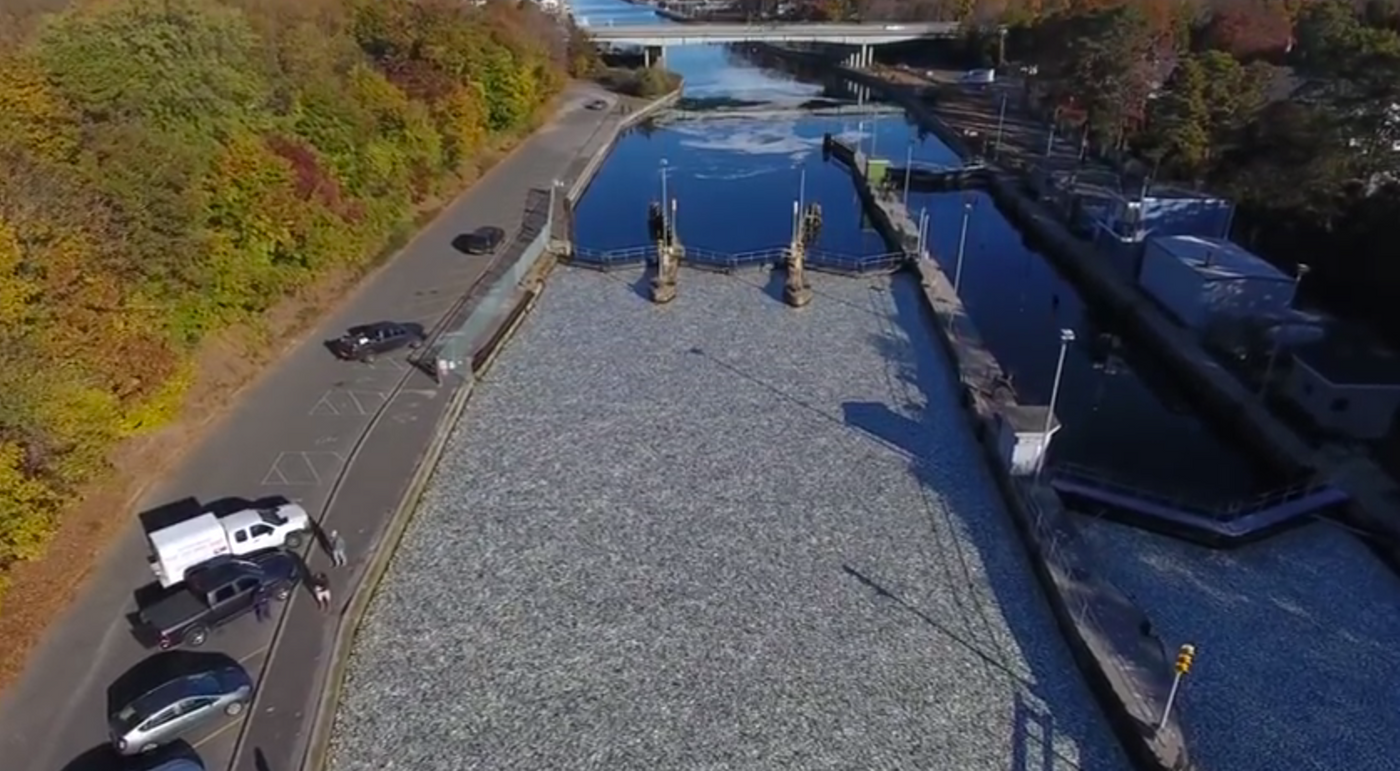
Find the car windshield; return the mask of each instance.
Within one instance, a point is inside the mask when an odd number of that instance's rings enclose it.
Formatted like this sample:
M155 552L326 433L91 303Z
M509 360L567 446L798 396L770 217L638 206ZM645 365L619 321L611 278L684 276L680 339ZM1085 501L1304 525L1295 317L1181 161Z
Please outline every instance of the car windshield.
M286 517L282 516L280 507L258 508L257 513L261 520L270 524L277 526L285 525L289 521Z

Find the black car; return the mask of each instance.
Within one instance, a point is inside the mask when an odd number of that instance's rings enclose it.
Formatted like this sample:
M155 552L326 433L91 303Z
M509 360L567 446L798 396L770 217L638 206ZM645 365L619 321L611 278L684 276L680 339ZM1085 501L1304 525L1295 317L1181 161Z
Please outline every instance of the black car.
M454 241L454 245L458 250L467 254L478 255L492 254L501 244L505 237L505 231L501 228L493 226L483 226L469 233L459 235Z
M187 574L184 584L140 609L137 614L141 624L160 648L167 649L180 645L198 647L206 641L211 630L224 625L253 610L257 596L261 594L283 602L289 597L302 576L301 562L293 553L282 550L270 550L245 557L220 559L199 567Z
M378 322L370 324L350 327L345 335L328 344L339 359L366 362L372 361L377 355L391 352L406 347L415 348L422 344L424 337L423 329L417 325L392 322Z

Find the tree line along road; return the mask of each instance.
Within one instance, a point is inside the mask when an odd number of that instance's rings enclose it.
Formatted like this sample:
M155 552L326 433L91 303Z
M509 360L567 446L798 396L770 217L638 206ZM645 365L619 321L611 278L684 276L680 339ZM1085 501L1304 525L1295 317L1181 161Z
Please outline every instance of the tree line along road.
M565 94L559 114L425 228L399 255L271 369L191 455L146 498L144 509L192 496L202 502L282 496L300 503L329 529L338 529L347 542L351 566L331 572L337 610L349 595L388 518L395 509L442 412L447 392L416 372L405 379L407 364L397 357L362 366L337 362L321 344L351 324L380 320L417 322L430 329L489 265L489 257L463 255L451 247L452 238L486 224L514 231L530 188L548 188L570 169L607 123L621 119L616 111L586 109L585 104L604 95L594 86L574 86ZM150 581L142 528L134 523L105 558L66 614L49 630L20 679L0 699L0 753L7 771L101 771L114 767L106 745L108 686L150 654L133 639L126 616L134 609L133 592ZM298 593L270 624L243 618L213 636L204 648L240 660L259 679L259 695L245 722L233 720L190 738L210 769L255 767L281 771L298 767L334 627L334 614L320 614L308 594ZM312 570L328 570L328 559L313 551ZM374 419L373 433L355 449Z

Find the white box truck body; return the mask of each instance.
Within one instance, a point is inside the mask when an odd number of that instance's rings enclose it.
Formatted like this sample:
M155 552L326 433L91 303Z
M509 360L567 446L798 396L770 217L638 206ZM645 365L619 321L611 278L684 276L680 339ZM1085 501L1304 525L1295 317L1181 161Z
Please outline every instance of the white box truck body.
M221 517L208 513L150 532L148 538L151 554L149 561L152 572L162 587L169 588L182 582L189 571L211 560L226 556L239 556L274 548L299 548L311 533L311 525L306 511L293 503L273 507L248 509Z

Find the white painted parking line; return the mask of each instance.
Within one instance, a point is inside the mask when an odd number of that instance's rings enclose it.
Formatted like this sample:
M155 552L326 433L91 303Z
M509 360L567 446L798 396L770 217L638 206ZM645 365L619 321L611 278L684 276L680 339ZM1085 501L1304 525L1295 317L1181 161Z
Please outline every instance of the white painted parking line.
M285 451L279 453L264 476L261 485L265 487L285 486L289 487L308 486L319 486L343 466L345 461L344 455L338 452L328 451Z

